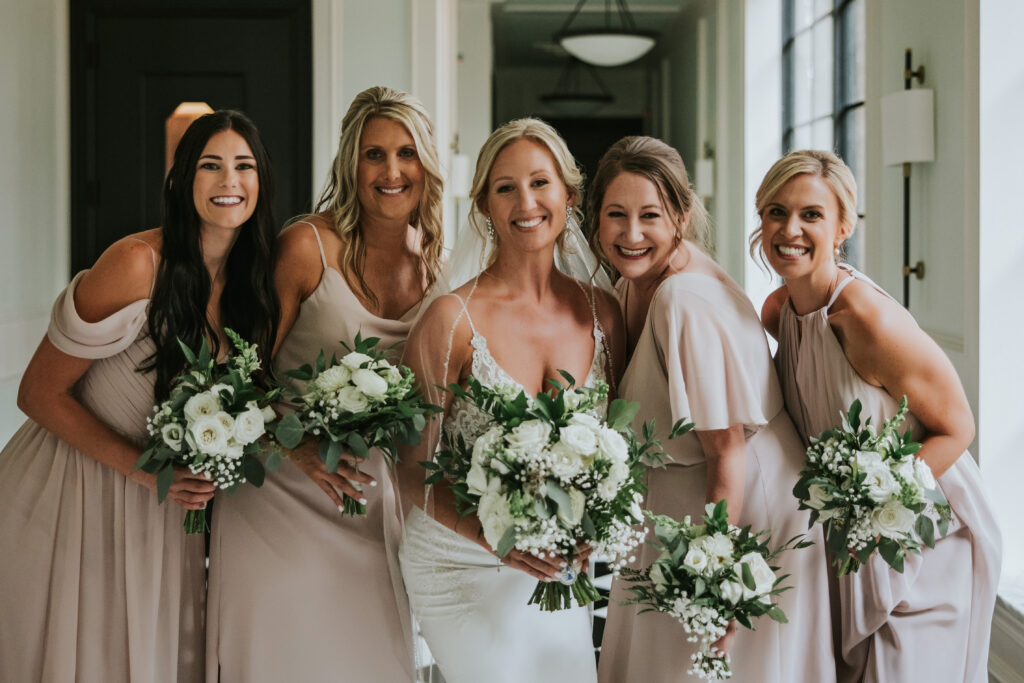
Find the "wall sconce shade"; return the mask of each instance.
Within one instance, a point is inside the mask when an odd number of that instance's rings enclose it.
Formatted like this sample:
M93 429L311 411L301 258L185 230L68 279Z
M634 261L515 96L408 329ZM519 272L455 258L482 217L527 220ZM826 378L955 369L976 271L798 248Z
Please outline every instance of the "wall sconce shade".
M883 162L886 166L908 163L929 162L934 161L934 91L930 89L914 89L894 92L883 96L881 100Z

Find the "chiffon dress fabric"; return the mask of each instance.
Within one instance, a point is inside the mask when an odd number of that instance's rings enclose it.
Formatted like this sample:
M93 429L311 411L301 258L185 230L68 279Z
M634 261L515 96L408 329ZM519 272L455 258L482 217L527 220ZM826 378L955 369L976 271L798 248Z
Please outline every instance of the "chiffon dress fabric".
M838 606L841 657L836 656L840 681L890 682L919 681L982 683L988 680L987 669L990 629L997 591L1001 546L998 528L983 491L979 468L967 451L937 480L955 515L946 536L937 540L933 550L923 546L921 554L908 553L903 574L891 569L876 552L858 572L840 577L831 598ZM862 402L861 417L879 425L898 411L898 402L882 388L867 383L852 367L830 325L827 314L842 290L856 278L885 293L859 271L843 266L850 276L841 280L826 307L798 316L788 299L781 308L777 363L787 406L804 440L836 426L855 398ZM925 431L911 412L901 429L910 429L914 438L920 441Z
M71 447L30 419L14 435L0 455L0 623L0 681L88 681L147 683L200 680L203 664L204 536L184 534L184 509L170 501L160 505L154 492ZM75 309L74 294L84 272L75 277L54 303L47 338L62 353L93 361L71 391L75 398L100 421L142 450L147 439L146 418L152 411L155 373L137 371L156 348L146 329L149 299L139 300L97 322L85 322Z
M396 490L381 452L372 451L359 469L377 479L377 487L366 486L366 516L343 516L324 492L288 458L277 471L268 472L262 487L243 486L233 494L216 497L211 538L206 676L208 681L256 683L343 681L414 681L411 627L395 553L401 531ZM314 361L322 348L327 358L347 353L341 342L352 346L356 334L380 338L379 349L405 340L422 302L397 320L379 318L365 309L338 271L328 266L318 231L310 225L318 239L323 270L317 289L301 304L298 317L273 361L276 378L287 381L284 371ZM303 383L294 382L295 390L303 391Z
M804 449L783 406L783 401L764 331L750 301L738 287L706 274L682 272L669 276L655 291L644 327L621 383L621 397L642 404L633 427L653 419L670 461L665 468L648 468L646 509L679 520L689 514L696 522L704 513L707 482L706 457L694 430L672 440L665 439L668 429L681 417L693 422L696 430L719 430L742 424L746 439L745 485L739 526L751 525L753 531L770 529L772 548L803 532L815 544L805 549L784 551L771 564L781 566L778 575L790 574L784 585L794 587L775 598L790 622L782 625L765 616L754 621L755 631L739 627L730 653L733 682L742 683L835 682L825 558L820 528L808 529L808 512L799 510L791 492L804 460ZM675 683L686 678L696 647L675 617L659 612L640 613L640 606L621 604L629 597L628 582L614 579L599 664L599 679L604 683L634 681ZM648 567L661 553L646 543L631 566L637 569ZM617 286L623 299L626 292L624 279ZM648 540L654 540L652 525L648 524Z
M589 610L582 606L548 613L528 603L538 581L525 572L500 565L495 554L437 521L419 507L413 506L407 517L399 555L410 603L423 635L446 683L589 683L597 680ZM488 350L486 338L475 329L464 301L462 311L473 330L471 375L487 387L508 386L525 389L500 366ZM443 427L450 436L462 436L469 448L491 425L490 418L469 402L457 397L452 402ZM594 353L584 386L592 386L595 380L604 378L607 365L604 336L594 316Z

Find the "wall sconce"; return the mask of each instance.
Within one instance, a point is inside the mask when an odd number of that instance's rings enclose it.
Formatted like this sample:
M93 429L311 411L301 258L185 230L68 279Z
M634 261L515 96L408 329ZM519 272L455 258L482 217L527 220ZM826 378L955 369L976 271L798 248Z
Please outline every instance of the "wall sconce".
M910 266L910 180L912 163L930 162L934 160L934 92L930 89L911 89L912 81L916 78L919 83L924 83L925 66L912 70L912 53L909 47L905 54L904 90L886 95L881 99L883 161L886 166L902 164L903 172L903 305L909 308L909 278L912 273L920 280L925 275L925 264L918 260L914 266Z

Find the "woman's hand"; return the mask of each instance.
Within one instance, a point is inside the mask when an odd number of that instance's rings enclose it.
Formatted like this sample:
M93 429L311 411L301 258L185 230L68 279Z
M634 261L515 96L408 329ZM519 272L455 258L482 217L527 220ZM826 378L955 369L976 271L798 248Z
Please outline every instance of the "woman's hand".
M187 467L173 466L174 478L165 501L172 501L186 510L200 510L205 508L210 499L212 499L216 491L216 485L204 474L198 475L191 472ZM128 474L127 478L150 489L155 494L157 490L157 476L138 470Z
M734 642L738 629L736 619L731 619L728 624L726 633L711 646L712 651L716 650L723 655L728 654Z
M504 565L527 573L541 581L557 580L559 576L568 565L565 559L559 556L549 556L542 559L538 556L513 549L503 558L499 558L499 562ZM573 564L579 563L578 573L586 572L589 566L589 558L593 549L588 545L578 546L577 552L572 559Z
M341 509L344 504L344 494L364 505L368 502L363 491L363 483L375 488L377 483L374 478L358 470L358 463L360 459L346 452L343 453L336 472L329 472L320 458L317 442L308 442L293 450L290 455L293 462L323 490L326 495Z

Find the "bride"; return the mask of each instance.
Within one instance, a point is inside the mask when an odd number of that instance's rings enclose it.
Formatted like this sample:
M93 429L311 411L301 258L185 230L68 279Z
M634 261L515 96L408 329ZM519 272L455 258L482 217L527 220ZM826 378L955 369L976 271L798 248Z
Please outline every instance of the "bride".
M472 187L471 225L485 245L462 252L476 252L478 259L454 257L453 264L477 263L483 271L431 305L409 337L403 362L414 370L427 397L445 408L444 419L435 422L419 447L405 451L398 472L407 522L399 555L411 606L431 651L448 683L523 681L570 683L596 681L589 613L584 607L549 613L527 604L537 580L553 580L561 571L560 560L540 558L514 550L500 560L483 538L476 515L459 518L451 490L442 482L427 490L419 461L430 459L442 429L471 443L486 429L487 418L472 406L436 388L454 383L464 385L469 374L488 386L510 384L534 396L563 368L584 385L601 379L613 384L612 369L623 366L622 327L618 305L609 293L559 271L556 264L589 280L592 270L564 265L587 254L576 220L581 197L582 177L563 140L551 126L537 119L520 119L506 124L491 134L480 152ZM453 274L452 287L463 279Z

